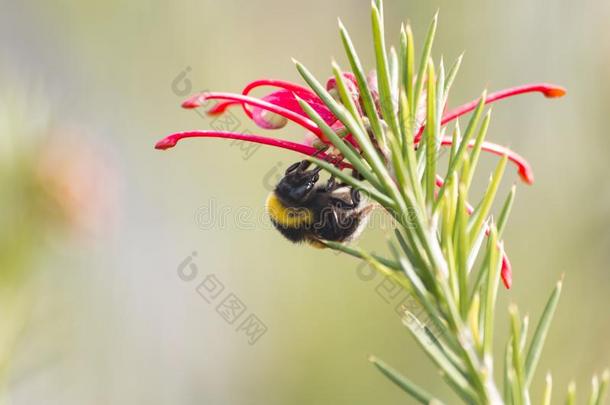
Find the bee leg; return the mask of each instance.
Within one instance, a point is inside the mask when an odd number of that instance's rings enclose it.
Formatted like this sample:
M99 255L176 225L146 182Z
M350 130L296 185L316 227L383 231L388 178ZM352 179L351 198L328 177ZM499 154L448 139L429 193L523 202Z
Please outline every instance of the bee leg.
M354 207L358 205L360 203L361 199L361 195L359 190L355 188L352 188L350 194Z
M358 205L361 201L361 197L360 190L356 188L352 188L350 194L354 207ZM352 172L352 176L356 179L361 181L365 179L364 178L358 171L354 170Z
M304 161L297 162L288 167L286 171L285 170L285 174L289 174L296 171L302 172L309 168L312 162L311 162L307 160L302 160ZM313 173L317 173L321 171L322 167L318 167L314 169L313 168Z
M338 218L337 213L334 207L330 206L322 210L320 217L318 221L314 226L316 236L321 239L330 240L337 240L337 235L339 235L341 230L341 225Z
M329 192L334 190L337 188L337 184L336 180L334 176L331 176L326 184L325 189L325 191Z
M298 169L301 163L302 162L296 162L288 167L285 172L286 175Z
M299 162L297 162L288 167L286 171L285 170L285 174L288 174L297 170L301 171L305 171L311 164L311 162L307 160L303 160ZM328 148L329 147L324 147L326 148L319 149L314 153L310 156L315 157L321 153L325 152ZM316 173L320 171L322 169L320 168L316 168L315 171Z

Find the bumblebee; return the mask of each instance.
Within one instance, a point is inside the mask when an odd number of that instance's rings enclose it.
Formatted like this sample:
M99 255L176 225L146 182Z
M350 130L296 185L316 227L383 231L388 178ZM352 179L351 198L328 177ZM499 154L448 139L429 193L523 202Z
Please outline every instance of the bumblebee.
M361 195L360 191L346 184L338 182L332 177L324 184L317 184L320 179L320 168L309 170L310 161L302 161L292 164L286 171L284 176L267 199L266 208L273 224L287 239L295 243L305 242L316 247L323 248L322 240L341 242L348 242L358 237L362 231L373 208ZM358 177L358 173L354 173L354 177Z

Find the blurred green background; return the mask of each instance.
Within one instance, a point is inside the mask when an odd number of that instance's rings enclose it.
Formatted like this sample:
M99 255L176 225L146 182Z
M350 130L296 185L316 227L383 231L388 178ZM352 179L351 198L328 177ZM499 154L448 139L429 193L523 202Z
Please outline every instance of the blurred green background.
M452 403L454 399L393 312L399 298L387 300L381 278L345 256L289 244L264 220L264 200L277 175L297 158L288 152L267 148L251 149L221 140L190 140L165 153L152 148L163 135L180 130L210 128L214 121L178 107L185 95L200 90L239 91L247 82L264 77L300 81L290 58L302 60L321 80L329 76L332 56L346 67L335 21L341 15L368 67L373 66L368 1L194 1L154 2L110 0L104 2L0 0L0 89L2 128L3 162L10 162L6 151L23 151L26 163L37 167L50 148L53 158L34 174L11 166L13 179L36 177L38 186L16 192L14 182L1 182L3 205L18 207L18 213L2 209L2 273L28 273L2 279L19 297L0 308L4 322L1 355L11 359L0 370L11 404L86 404L326 404L411 403L366 361L374 353ZM521 97L495 105L489 139L512 147L531 161L537 178L532 188L519 183L516 204L504 239L514 267L514 288L501 293L499 342L505 340L507 303L515 302L536 320L555 281L565 273L565 289L534 385L541 387L545 370L553 370L555 393L562 396L571 377L587 392L591 374L610 365L610 204L608 115L610 103L610 1L407 1L385 0L388 42L396 44L400 22L410 20L420 44L433 13L440 8L440 26L433 56L451 62L465 49L465 60L450 99L451 106L475 98L484 87L491 90L532 81L556 82L568 88L568 96L555 102L538 96ZM242 317L230 325L216 309L225 297L237 297L245 307ZM385 242L381 215L361 241L359 245L382 253ZM239 325L251 313L265 325L266 331L253 345ZM203 281L225 288L210 304L196 290ZM48 219L61 209L80 218L75 228ZM240 130L263 133L234 109ZM290 125L277 135L299 141L303 130ZM62 186L49 193L47 178L66 172ZM40 192L59 200L61 208L38 202ZM479 174L482 184L496 160L488 157ZM65 193L76 196L65 210ZM23 313L23 320L10 320L13 313ZM193 267L180 267L191 255ZM11 245L20 234L20 247Z

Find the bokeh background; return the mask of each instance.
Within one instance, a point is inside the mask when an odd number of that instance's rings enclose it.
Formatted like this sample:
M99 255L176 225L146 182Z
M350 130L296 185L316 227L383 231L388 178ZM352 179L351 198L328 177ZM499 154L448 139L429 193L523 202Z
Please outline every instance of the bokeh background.
M271 184L295 156L282 150L253 149L221 140L192 140L164 153L153 149L154 142L169 132L214 126L212 119L178 108L185 95L200 90L239 91L249 81L263 77L300 81L290 58L295 56L322 79L330 75L331 57L347 66L335 26L338 15L346 23L366 65L373 66L368 1L133 1L0 1L0 199L2 295L0 349L0 384L6 404L330 404L409 403L407 398L368 363L367 356L374 353L451 402L455 401L393 311L398 301L385 295L381 278L344 255L289 245L264 218L263 202ZM396 44L400 22L410 20L420 44L433 13L440 8L440 23L434 54L450 62L465 50L465 60L450 99L452 105L475 98L483 88L495 89L533 81L555 82L568 87L568 96L556 102L532 94L495 105L489 138L510 146L526 156L534 167L537 181L532 188L519 183L516 204L504 239L514 265L514 289L501 292L500 309L515 301L536 320L555 281L565 274L565 289L535 382L540 387L546 370L553 370L556 395L562 395L572 377L585 395L592 375L610 364L610 204L608 115L610 102L610 3L602 0L566 1L407 1L385 0L388 42ZM247 307L241 319L230 325L216 309L231 292ZM381 252L385 243L383 217L379 217L359 245ZM253 345L239 324L251 313L266 326L266 332ZM209 304L196 290L199 283L223 284L225 290ZM278 134L297 141L303 135L301 129L289 126ZM241 131L260 132L235 109ZM481 184L496 160L488 157L481 168ZM498 339L503 342L507 320L502 314ZM511 172L503 192L518 178Z

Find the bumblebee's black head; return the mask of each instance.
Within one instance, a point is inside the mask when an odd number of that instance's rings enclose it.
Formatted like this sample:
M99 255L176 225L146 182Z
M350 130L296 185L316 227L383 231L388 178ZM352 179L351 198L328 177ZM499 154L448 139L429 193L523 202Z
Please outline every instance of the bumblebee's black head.
M312 170L305 170L310 165L307 160L302 162L298 162L292 165L286 170L285 175L280 181L276 187L275 192L280 199L289 204L299 205L308 201L313 194L316 182L319 180L319 173L321 169L317 168Z

